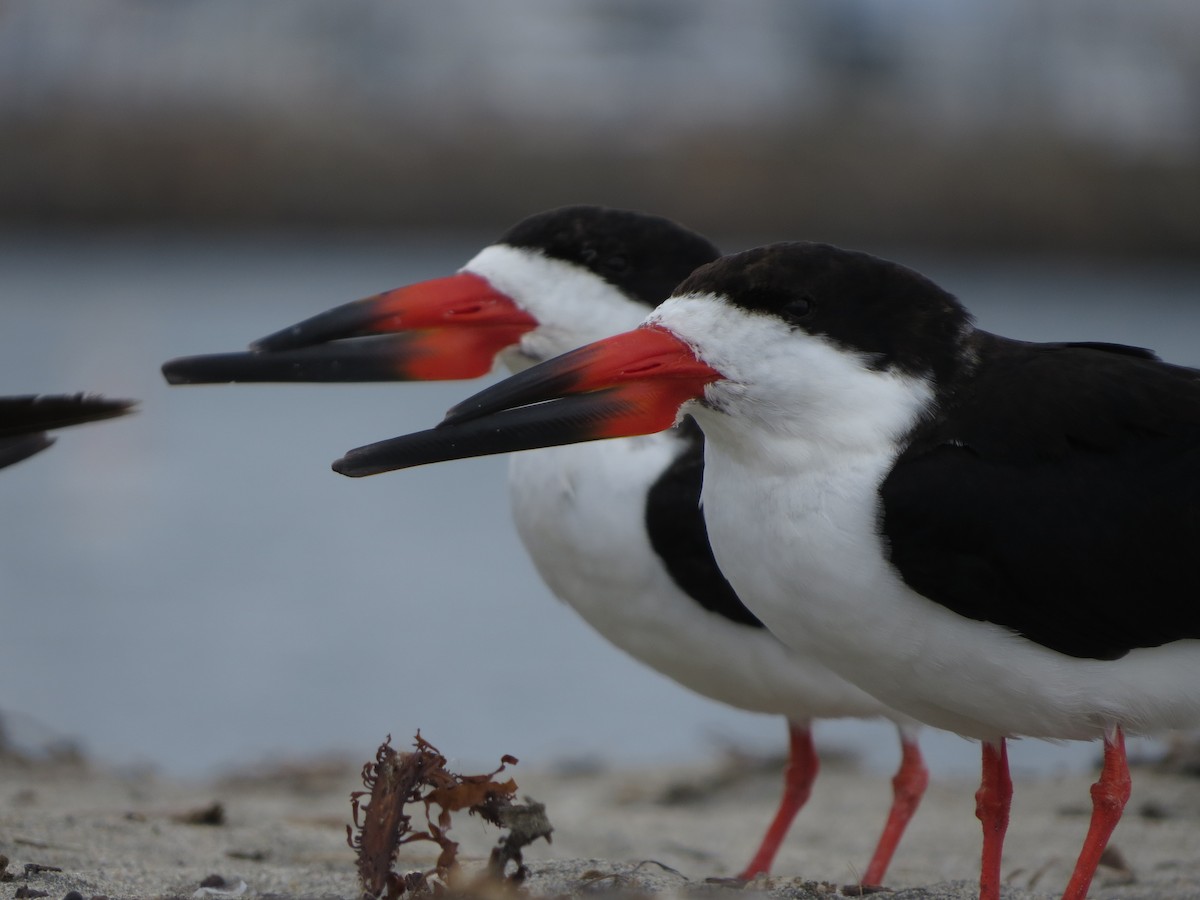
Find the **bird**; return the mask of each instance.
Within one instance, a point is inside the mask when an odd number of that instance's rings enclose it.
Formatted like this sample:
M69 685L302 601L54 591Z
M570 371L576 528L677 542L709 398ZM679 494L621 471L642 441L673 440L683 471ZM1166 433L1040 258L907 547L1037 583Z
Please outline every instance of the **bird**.
M787 717L790 753L779 808L753 856L737 876L745 881L769 871L793 819L808 797L820 764L811 733L812 719L889 716L898 723L902 760L893 780L893 803L882 834L860 882L878 885L929 781L913 724L813 660L790 653L739 600L713 559L700 506L704 441L695 423L687 419L663 433L602 446L579 446L511 457L510 496L516 528L540 575L553 592L618 649L699 694L741 709ZM497 358L515 372L599 337L634 326L694 268L719 257L712 243L671 220L634 211L570 205L523 219L451 276L405 287L335 308L255 342L250 352L181 358L164 364L164 376L173 384L239 380L330 381L473 378L490 372Z
M71 395L18 395L0 396L0 469L19 462L51 446L56 440L46 432L56 429L125 415L133 410L136 401L111 399L95 394L80 393Z
M1096 342L1027 343L983 331L956 297L911 268L865 253L812 242L790 242L743 251L698 268L636 329L577 349L498 383L452 408L439 428L350 451L333 468L351 476L489 452L655 432L687 413L705 433L704 513L716 560L747 607L787 646L816 658L900 712L981 742L982 776L975 811L983 826L979 896L996 900L1012 791L1006 741L1016 737L1103 741L1103 764L1091 792L1093 816L1063 898L1082 900L1131 792L1124 733L1152 733L1200 725L1200 569L1193 562L1200 526L1200 370L1166 363L1144 348Z

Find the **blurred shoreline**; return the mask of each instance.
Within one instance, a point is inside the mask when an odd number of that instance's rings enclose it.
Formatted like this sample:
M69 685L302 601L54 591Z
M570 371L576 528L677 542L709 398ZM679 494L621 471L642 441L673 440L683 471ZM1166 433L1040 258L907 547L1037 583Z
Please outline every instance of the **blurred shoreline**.
M526 136L487 127L445 140L406 145L402 129L388 125L348 138L354 124L333 117L303 123L197 115L137 122L95 118L82 110L74 115L62 112L51 122L8 123L0 133L0 157L20 162L0 169L0 225L187 225L209 227L467 228L493 234L536 210L583 201L639 208L671 216L705 233L818 239L857 247L899 243L951 252L1184 259L1200 254L1200 161L1180 160L1131 164L1093 147L1047 140L1045 135L1009 133L938 145L859 123L815 123L806 130L763 132L748 147L744 133L717 131L683 135L651 149L620 153L588 140L531 148ZM886 140L891 146L885 157L871 150Z
M490 235L537 210L574 202L654 210L707 233L819 239L847 245L1134 259L1189 259L1200 253L1200 92L1199 7L1184 0L1041 2L822 0L800 5L783 0L606 0L592 3L356 0L334 6L320 0L207 0L160 5L117 0L3 0L0 14L0 227L39 224L476 229Z

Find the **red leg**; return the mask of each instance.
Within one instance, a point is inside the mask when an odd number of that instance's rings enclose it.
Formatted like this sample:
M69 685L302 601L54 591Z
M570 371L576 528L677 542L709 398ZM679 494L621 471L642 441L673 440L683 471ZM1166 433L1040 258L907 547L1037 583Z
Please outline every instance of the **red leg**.
M861 880L861 884L873 886L881 884L896 848L920 802L928 784L929 775L916 740L900 731L902 755L900 766L892 781L894 797L891 809L883 831L871 860Z
M781 844L796 815L809 798L812 786L819 769L819 762L812 740L809 724L789 722L789 759L786 771L784 788L778 809L754 857L738 877L747 881L759 874L768 872Z
M1102 854L1130 796L1131 785L1126 756L1123 731L1119 726L1105 735L1104 761L1100 778L1091 788L1093 811L1088 832L1074 871L1064 894L1064 900L1084 900Z
M1000 872L1003 843L1008 824L1012 792L1005 741L1002 737L996 745L985 741L982 746L982 774L981 785L976 794L976 814L983 826L983 842L980 884L980 900L1000 900Z

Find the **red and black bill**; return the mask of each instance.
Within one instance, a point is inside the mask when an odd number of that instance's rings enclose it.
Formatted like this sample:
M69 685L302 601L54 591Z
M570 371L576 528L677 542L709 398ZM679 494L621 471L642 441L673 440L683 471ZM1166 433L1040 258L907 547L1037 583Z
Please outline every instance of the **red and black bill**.
M468 273L423 282L338 306L252 343L249 351L177 358L163 365L163 376L172 384L279 382L355 382L453 380L476 378L491 372L498 352L519 342L522 335L537 327L537 321L506 295L496 290L484 279Z
M333 464L334 470L353 478L435 462L662 431L674 425L683 402L703 395L704 386L722 377L719 372L697 359L689 347L665 329L649 326L599 341L538 365L485 389L452 409L438 428L354 449Z

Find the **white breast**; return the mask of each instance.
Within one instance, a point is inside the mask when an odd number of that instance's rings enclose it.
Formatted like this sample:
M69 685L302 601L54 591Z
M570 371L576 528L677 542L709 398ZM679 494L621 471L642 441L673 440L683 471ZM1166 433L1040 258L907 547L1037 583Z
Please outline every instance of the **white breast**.
M744 709L785 715L793 719L874 716L888 713L880 703L821 665L790 652L764 629L739 625L700 606L677 587L650 545L644 519L646 491L684 446L674 432L514 454L510 464L510 489L516 527L537 569L551 590L613 644L637 659L701 695Z
M887 560L880 533L877 488L891 466L890 452L832 458L776 447L766 458L807 457L806 466L790 472L768 471L727 453L719 429L711 430L706 455L705 510L717 561L746 603L790 648L813 656L893 707L931 725L981 739L1022 736L1062 739L1091 739L1101 736L1105 725L1119 722L1129 731L1158 731L1200 724L1200 641L1183 641L1160 648L1138 650L1117 661L1082 660L1051 651L996 625L966 619L910 590Z

